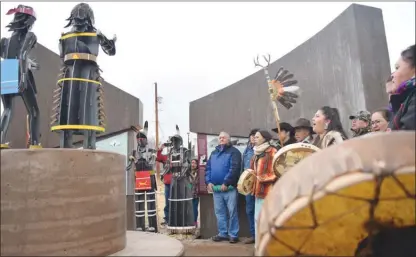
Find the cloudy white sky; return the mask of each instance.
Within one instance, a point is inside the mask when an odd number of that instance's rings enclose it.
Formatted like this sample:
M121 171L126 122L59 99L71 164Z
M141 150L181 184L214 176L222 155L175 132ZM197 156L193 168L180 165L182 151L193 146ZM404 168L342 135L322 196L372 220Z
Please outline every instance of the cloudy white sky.
M149 128L154 135L154 81L159 84L159 96L163 97L159 118L161 126L162 141L174 132L175 124L179 125L184 137L189 129L189 102L225 87L255 72L252 60L257 54L270 53L274 61L292 50L315 34L335 18L351 4L347 2L333 3L265 3L245 2L223 3L196 3L90 2L95 14L96 27L109 37L117 35L117 55L109 58L101 51L99 61L105 80L127 92L141 99L144 105L144 118L149 121ZM383 13L391 64L393 66L401 50L415 43L415 2L399 3L380 3L372 2L360 4L381 8ZM38 42L58 53L58 39L72 8L77 2L63 2L57 3L21 2L33 7L39 16L33 30L37 34ZM12 18L4 14L18 2L1 2L1 37L8 36L9 32L4 28Z

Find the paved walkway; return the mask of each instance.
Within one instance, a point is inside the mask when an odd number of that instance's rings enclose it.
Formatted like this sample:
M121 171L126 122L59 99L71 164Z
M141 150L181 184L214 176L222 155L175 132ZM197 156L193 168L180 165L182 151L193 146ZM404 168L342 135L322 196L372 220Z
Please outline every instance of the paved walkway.
M184 248L183 244L180 241L165 235L161 234L142 232L131 231L127 231L127 245L125 249L109 256L183 256Z
M191 241L186 240L182 241L185 248L184 256L254 256L254 245L246 245L240 242L236 244L231 244L228 242L214 242L210 240L195 240Z

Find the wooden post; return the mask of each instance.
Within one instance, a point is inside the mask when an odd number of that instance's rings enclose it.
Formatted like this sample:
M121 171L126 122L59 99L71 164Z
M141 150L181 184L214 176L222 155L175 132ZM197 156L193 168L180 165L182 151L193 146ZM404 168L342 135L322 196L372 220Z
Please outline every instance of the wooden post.
M155 119L156 119L155 123L156 131L155 148L158 149L159 145L159 128L158 111L158 99L157 82L154 83L155 87ZM156 163L156 172L157 178L160 178L160 167L159 163Z

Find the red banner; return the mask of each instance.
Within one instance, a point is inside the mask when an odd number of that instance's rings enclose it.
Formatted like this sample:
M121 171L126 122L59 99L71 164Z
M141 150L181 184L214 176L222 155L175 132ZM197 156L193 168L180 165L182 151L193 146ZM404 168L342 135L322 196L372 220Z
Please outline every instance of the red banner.
M135 172L135 177L136 181L135 185L135 189L139 191L150 190L151 188L151 178L150 171L138 171L140 172Z

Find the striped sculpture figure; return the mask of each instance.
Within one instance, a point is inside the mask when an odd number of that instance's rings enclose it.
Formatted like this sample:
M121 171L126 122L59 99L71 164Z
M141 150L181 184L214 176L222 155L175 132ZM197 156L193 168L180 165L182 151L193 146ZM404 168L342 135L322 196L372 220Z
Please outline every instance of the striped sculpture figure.
M148 122L146 121L142 130L138 131L136 136L137 142L137 150L133 150L132 155L128 157L130 162L127 168L129 172L134 165L135 173L135 210L136 230L143 231L153 232L157 233L158 231L157 222L156 193L157 188L156 179L153 168L155 164L155 150L148 147L148 142L147 138L148 130ZM146 228L146 215L148 221L148 225Z
M116 51L115 47L116 35L110 40L94 27L94 16L93 11L89 5L81 2L74 7L69 18L66 28L70 27L70 31L62 34L59 43L60 57L63 65L59 79L54 94L53 105L54 103L51 125L51 131L56 131L60 132L60 148L72 148L72 138L73 134L84 135L83 149L95 149L96 135L101 132L105 132L105 120L103 86L101 82L100 69L97 63L97 58L100 46L105 53L110 56L115 55Z

